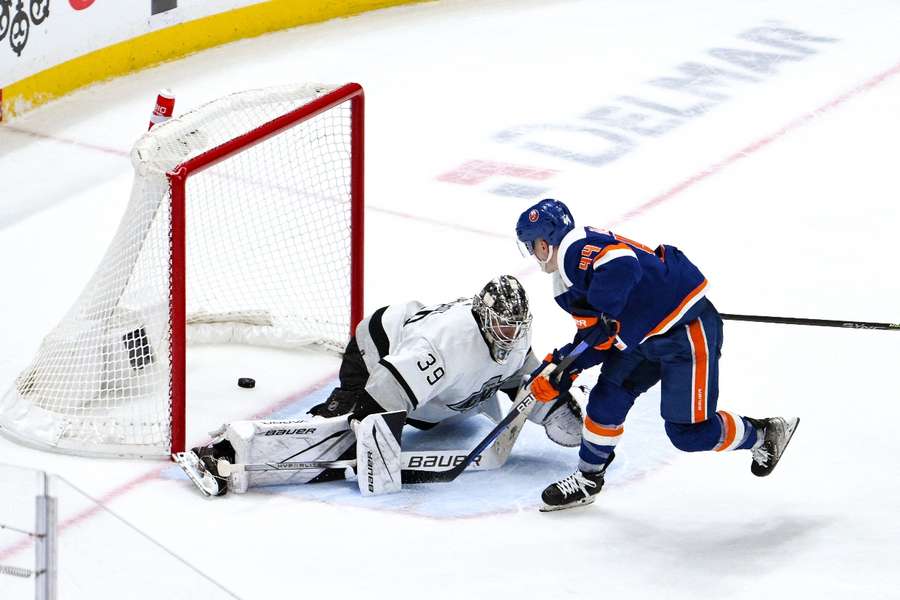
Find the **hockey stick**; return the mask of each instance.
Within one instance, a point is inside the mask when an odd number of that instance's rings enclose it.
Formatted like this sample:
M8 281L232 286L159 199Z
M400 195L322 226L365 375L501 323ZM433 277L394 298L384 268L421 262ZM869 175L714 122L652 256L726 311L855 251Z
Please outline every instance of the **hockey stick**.
M788 317L730 314L721 313L720 316L726 320L757 322L767 323L812 326L837 327L855 329L888 330L900 331L900 323L888 323L832 320Z
M509 412L481 442L457 465L449 469L441 471L418 471L406 470L402 472L403 483L411 483L450 482L457 478L461 473L487 449L491 451L493 447L488 448L507 428L513 421L522 416L526 417L533 407L535 399L530 387L531 383L536 377L524 384L517 395L514 406ZM587 348L591 347L602 332L598 330L581 342L557 365L549 362L537 376L552 374L555 371L563 371L571 365ZM521 427L512 434L512 442L516 438Z
M313 469L337 468L356 467L356 460L324 461L295 462L248 464L233 464L224 459L217 460L217 469L220 476L227 477L235 473L249 472L287 471Z
M246 464L239 463L233 464L221 458L217 464L218 471L221 476L227 477L234 473L247 472L261 472L295 470L356 467L358 462L354 459L335 461L319 461ZM402 452L401 457L403 471L425 472L430 471L439 471L459 464L466 459L467 453L463 450L437 450L433 451L412 451ZM469 470L490 470L498 468L505 462L505 457L499 458L486 453L469 465Z

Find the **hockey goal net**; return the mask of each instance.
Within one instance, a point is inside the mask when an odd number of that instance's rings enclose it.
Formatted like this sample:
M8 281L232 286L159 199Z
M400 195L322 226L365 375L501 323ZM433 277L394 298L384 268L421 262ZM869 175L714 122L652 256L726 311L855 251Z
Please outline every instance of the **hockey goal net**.
M242 92L212 102L158 126L139 139L131 152L135 175L130 204L100 266L64 319L45 337L37 353L0 402L0 430L28 444L69 453L114 456L167 456L185 446L185 349L188 341L263 345L290 348L313 345L340 352L362 311L363 171L363 91L358 84L340 86L309 85Z

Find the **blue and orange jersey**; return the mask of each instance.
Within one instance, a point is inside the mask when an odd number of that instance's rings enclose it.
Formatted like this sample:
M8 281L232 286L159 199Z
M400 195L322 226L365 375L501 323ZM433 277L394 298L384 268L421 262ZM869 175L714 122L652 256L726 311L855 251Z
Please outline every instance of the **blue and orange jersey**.
M661 245L653 249L609 231L590 227L576 227L563 238L558 249L559 265L555 280L555 299L562 308L576 316L585 313L578 311L602 312L622 323L619 338L626 346L634 346L652 336L664 333L684 317L703 299L707 281L698 268L675 246Z

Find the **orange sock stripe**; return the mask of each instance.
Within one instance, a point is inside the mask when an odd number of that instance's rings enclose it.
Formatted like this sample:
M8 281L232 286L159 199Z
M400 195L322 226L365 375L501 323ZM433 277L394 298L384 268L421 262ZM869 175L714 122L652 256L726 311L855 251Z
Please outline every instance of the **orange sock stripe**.
M722 441L713 449L717 451L731 451L736 449L744 441L746 433L746 428L743 420L741 416L731 412L722 410L717 412L721 419L725 428Z
M582 432L583 439L588 442L596 445L607 446L616 446L621 438L621 434L613 436L604 436L593 433L585 428Z
M593 444L605 446L615 446L619 441L624 430L623 425L613 426L606 426L595 423L586 415L582 432L584 440Z
M724 426L724 433L722 441L713 449L719 452L730 449L735 440L737 427L736 429L735 419L728 412L722 411L718 411L717 414L722 418L722 422Z
M593 433L606 436L612 436L621 435L624 429L624 425L610 426L601 425L591 420L589 416L586 416L584 420L584 427Z

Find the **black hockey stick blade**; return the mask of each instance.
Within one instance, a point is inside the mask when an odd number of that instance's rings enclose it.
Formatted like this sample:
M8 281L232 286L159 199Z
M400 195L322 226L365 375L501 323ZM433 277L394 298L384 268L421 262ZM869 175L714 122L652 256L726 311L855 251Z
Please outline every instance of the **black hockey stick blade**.
M529 391L520 401L517 396L517 402L509 412L475 448L458 465L443 471L427 471L405 470L401 473L402 483L409 484L439 482L450 482L457 478L507 427L520 413L528 408L535 400L534 395ZM567 368L586 350L596 342L601 332L597 331L578 344L556 367L555 371L562 372Z
M887 323L820 319L770 316L730 314L722 313L719 315L726 320L757 322L779 324L785 324L811 326L835 327L855 329L884 330L889 330L900 331L900 323Z

